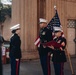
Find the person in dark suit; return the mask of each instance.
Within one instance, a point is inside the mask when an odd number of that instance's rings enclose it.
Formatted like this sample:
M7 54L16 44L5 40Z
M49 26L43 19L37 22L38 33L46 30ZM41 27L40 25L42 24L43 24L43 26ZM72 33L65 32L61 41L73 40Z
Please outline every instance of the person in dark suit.
M64 75L64 62L66 62L65 48L66 46L66 40L63 36L62 38L62 33L61 35L62 31L60 27L54 27L54 31L55 35L54 41L55 41L63 46L59 48L55 48L54 46L49 47L53 49L53 54L52 59L54 67L55 73L55 75Z
M3 75L2 63L2 50L1 52L2 48L1 50L2 44L4 41L3 37L0 35L0 75Z
M11 29L13 34L11 38L10 39L10 53L11 67L11 75L19 75L20 62L21 58L21 50L20 45L21 47L21 41L19 36L20 32L20 24L18 24L10 28Z
M40 59L41 64L43 72L43 75L50 75L51 74L50 71L51 73L50 68L50 54L52 50L49 48L41 44L48 42L52 40L52 31L47 28L47 20L40 18L40 34L39 32L40 40L40 47L38 48Z

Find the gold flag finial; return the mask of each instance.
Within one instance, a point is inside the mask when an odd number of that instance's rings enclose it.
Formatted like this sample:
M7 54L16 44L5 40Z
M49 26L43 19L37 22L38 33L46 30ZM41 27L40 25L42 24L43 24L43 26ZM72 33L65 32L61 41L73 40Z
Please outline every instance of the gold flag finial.
M54 9L56 10L56 5L54 5Z

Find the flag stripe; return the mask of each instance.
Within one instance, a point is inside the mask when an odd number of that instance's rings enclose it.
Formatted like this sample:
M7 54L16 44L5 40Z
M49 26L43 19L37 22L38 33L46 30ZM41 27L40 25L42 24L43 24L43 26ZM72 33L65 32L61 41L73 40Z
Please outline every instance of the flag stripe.
M35 44L37 47L40 42L40 37L38 37L34 44Z

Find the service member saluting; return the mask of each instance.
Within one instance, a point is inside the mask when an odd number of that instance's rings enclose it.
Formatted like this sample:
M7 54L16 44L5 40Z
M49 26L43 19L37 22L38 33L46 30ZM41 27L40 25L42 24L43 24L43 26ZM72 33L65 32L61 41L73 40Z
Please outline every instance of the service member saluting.
M55 73L55 75L64 75L64 62L66 62L65 48L66 46L66 40L63 36L62 38L61 32L62 34L62 31L60 27L54 27L54 31L56 39L55 37L54 41L55 41L59 44L63 45L61 46L63 47L56 48L53 46L51 46L49 47L53 49L53 55L52 59L54 67Z
M20 62L21 56L21 50L20 45L21 47L21 41L19 36L20 32L20 24L18 24L10 28L12 32L13 35L12 36L10 40L10 53L11 67L11 75L19 75Z
M47 20L42 18L39 19L40 23L39 22L40 26L40 34L39 32L40 40L40 46L38 50L39 52L40 60L43 72L43 75L50 75L50 52L52 51L51 48L44 46L43 43L46 43L52 40L53 40L52 37L52 31L47 28Z

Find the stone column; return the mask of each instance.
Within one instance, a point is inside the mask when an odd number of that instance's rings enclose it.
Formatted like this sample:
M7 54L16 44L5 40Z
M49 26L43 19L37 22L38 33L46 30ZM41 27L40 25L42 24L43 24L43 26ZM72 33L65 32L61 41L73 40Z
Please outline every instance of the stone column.
M21 45L22 51L23 59L33 59L38 58L38 57L37 53L38 55L37 51L36 46L35 48L34 42L37 37L37 0L13 0L12 11L12 25L19 23L21 24L21 35L22 47Z

